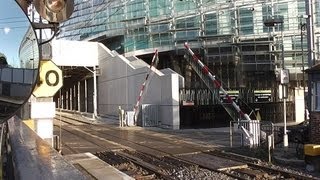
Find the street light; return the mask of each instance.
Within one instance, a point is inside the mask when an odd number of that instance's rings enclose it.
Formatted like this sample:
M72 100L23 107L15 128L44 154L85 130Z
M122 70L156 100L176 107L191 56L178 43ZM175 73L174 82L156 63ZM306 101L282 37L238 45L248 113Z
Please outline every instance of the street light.
M286 102L287 94L286 92L287 88L286 86L289 82L289 72L286 68L285 70L284 53L284 41L283 28L284 30L283 22L284 24L283 18L281 18L277 17L277 18L268 19L264 21L264 25L268 27L273 27L276 25L281 24L281 34L282 44L281 48L282 52L282 69L280 75L280 81L282 86L282 90L283 108L283 112L284 130L284 134L283 139L284 147L288 147L288 138L287 131L286 112Z
M307 28L307 25L306 20L310 17L307 15L301 15L297 17L300 19L300 29L301 45L301 53L302 67L303 83L303 90L304 94L303 94L305 106L307 105L309 103L306 103L305 88L306 90L305 77L305 70L304 53L304 49L303 44L304 38L303 40L304 32ZM306 110L308 109L308 105L307 108L305 107L304 112L304 120L308 119L307 118L307 114ZM309 89L308 92L309 94Z
M281 34L282 44L281 48L282 52L282 69L286 68L285 67L284 62L284 42L283 27L284 27L283 24L283 18L271 18L273 19L268 19L264 21L264 25L267 27L273 27L278 24L281 24Z
M302 71L303 79L302 77L303 83L303 94L304 102L306 105L305 100L306 100L305 97L305 76L304 61L304 54L303 41L303 37L304 33L303 33L306 28L306 23L304 23L300 22L300 31L301 35L300 33L301 39L301 53L302 67ZM308 119L307 118L306 110L304 110L304 120Z

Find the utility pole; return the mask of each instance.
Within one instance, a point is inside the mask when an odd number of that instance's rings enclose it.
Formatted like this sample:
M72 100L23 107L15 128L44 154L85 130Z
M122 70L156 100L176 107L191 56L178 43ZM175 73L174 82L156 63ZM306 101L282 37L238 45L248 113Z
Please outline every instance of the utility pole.
M307 49L308 55L308 67L310 68L315 64L314 57L314 39L313 20L313 0L305 0L306 14L307 16L306 20L307 38L307 43L308 51ZM312 92L311 85L311 76L312 75L308 74L308 97L307 108L310 113L313 105L311 99L312 99L312 95L311 90Z

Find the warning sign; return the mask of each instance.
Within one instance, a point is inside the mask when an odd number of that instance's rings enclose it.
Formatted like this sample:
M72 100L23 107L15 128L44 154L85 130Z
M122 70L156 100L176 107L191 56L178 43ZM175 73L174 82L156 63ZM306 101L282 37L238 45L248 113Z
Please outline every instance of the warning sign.
M54 64L51 60L41 60L40 62L39 79L35 88L33 92L34 96L39 97L50 97L54 95L62 86L63 84L63 80L62 73L61 69Z

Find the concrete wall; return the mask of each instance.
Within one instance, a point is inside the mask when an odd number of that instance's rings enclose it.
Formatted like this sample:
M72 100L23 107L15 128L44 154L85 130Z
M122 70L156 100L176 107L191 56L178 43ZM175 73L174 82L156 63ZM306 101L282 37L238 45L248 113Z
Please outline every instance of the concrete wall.
M118 115L118 107L120 106L125 109L132 111L140 92L141 86L144 81L149 70L149 65L143 61L134 57L125 58L124 56L120 55L113 51L112 52L103 45L99 44L98 53L99 51L99 66L101 74L98 78L98 115ZM166 69L161 71L157 70L153 70L154 75L149 78L150 82L146 89L143 97L142 104L155 104L159 106L159 120L160 126L175 129L179 129L180 120L179 115L179 88L184 86L184 82L183 77L169 69Z

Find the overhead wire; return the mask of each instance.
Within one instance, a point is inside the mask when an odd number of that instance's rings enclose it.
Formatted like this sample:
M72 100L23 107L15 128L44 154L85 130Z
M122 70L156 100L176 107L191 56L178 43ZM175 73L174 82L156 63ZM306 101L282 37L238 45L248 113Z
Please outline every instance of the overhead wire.
M29 23L30 22L26 21L26 17L9 17L5 18L1 18L0 21L0 28L1 30L9 28L12 29L16 29L27 28L29 27ZM11 26L12 25L14 26Z
M25 18L24 20L21 20L17 21L19 20L15 21L3 21L5 22L0 21L0 24L6 24L19 23L26 23L26 22Z
M14 29L18 29L27 28L30 26L15 26L13 27L0 27L1 30L8 29L6 28Z
M25 17L18 16L16 17L12 17L0 18L0 21L4 20L15 19L25 19Z

